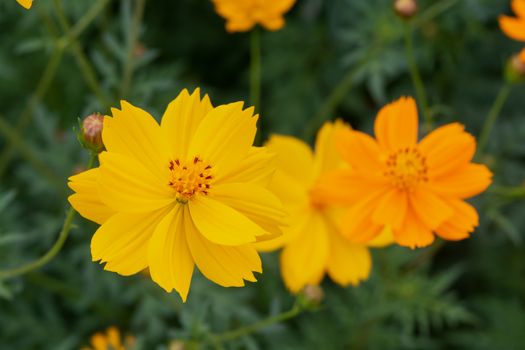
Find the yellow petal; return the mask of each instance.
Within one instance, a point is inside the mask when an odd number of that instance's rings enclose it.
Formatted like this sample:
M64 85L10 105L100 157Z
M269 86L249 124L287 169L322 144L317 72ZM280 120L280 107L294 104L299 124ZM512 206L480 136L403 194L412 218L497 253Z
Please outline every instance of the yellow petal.
M161 124L161 128L164 138L169 145L170 152L175 159L185 159L189 156L188 151L191 141L195 134L198 127L207 114L213 107L207 94L201 101L200 92L198 88L190 95L186 89L181 92L178 97L169 104L162 118Z
M299 184L305 188L309 187L312 183L314 179L313 166L313 154L309 146L305 143L293 137L277 135L273 135L268 142L267 146L270 151L276 154L276 160L278 169L283 172Z
M351 130L349 126L338 119L335 123L330 123L328 122L323 125L318 133L316 140L314 160L315 168L315 178L326 172L334 169L341 165L342 159L338 152L335 140L335 136L337 133Z
M121 101L122 110L112 109L113 118L106 117L104 121L103 132L103 139L106 149L110 152L122 154L134 159L154 173L166 171L170 159L169 148L163 137L160 126L150 114L143 110L132 105L125 101Z
M106 270L116 272L122 275L131 275L140 272L148 266L148 243L156 227L162 218L167 214L167 210L158 210L158 211L145 214L127 214L119 213L113 216L98 229L92 239L91 244L92 261L108 262L105 267Z
M332 280L342 286L346 286L350 284L357 285L362 281L367 279L371 271L372 262L370 252L366 246L353 244L346 240L336 230L329 230L330 244L330 251L328 259L328 272Z
M99 196L104 203L116 211L130 213L151 211L170 204L175 201L173 192L169 186L169 181L166 177L164 181L160 179L160 174L154 174L137 161L127 156L108 152L102 152L99 157L101 163L99 181Z
M122 345L121 343L121 339L119 330L115 327L109 327L107 330L107 336L109 343L109 345L115 349L120 349Z
M115 211L103 203L100 198L98 192L98 184L99 168L89 170L77 175L71 177L70 176L68 186L76 192L68 198L69 202L80 215L89 220L102 224L113 215Z
M189 207L192 219L199 232L210 241L218 244L235 246L255 242L257 236L261 236L267 234L264 230L244 215L228 206L214 199L205 196L201 196L189 202Z
M375 121L375 135L380 146L385 150L390 152L395 151L401 148L410 147L414 146L417 142L418 136L418 114L415 100L411 97L403 97L387 105L380 110Z
M247 183L233 183L229 184L218 185L214 186L210 197L216 199L220 202L225 204L244 215L265 230L267 234L280 234L282 230L278 227L285 225L285 213L281 203L276 196L264 188L259 186Z
M224 182L231 183L246 183L248 182L267 187L272 179L275 169L275 155L268 151L267 147L251 147L246 157L235 167L227 174L218 178L215 182L219 184Z
M260 259L256 251L252 245L245 245L234 247L219 245L209 241L199 233L192 220L189 211L185 209L183 222L185 227L185 232L189 248L196 265L205 277L218 284L225 287L240 287L245 285L244 280L255 282L256 280L253 272L262 272L262 267Z
M369 247L377 248L381 248L385 247L394 243L393 231L391 227L387 226L385 226L377 237L373 239L365 244Z
M185 210L183 206L178 205L172 209L170 213L163 218L157 226L148 246L148 258L150 273L153 280L169 293L174 289L178 292L185 303L190 287L194 266L194 262L187 244L184 224L182 220L184 215L183 211Z
M299 235L284 248L281 257L281 271L285 284L292 293L297 293L308 284L313 285L319 284L322 280L329 256L329 247L328 234L326 226L321 215L312 215L307 226Z
M297 213L289 218L287 226L282 228L282 234L272 239L267 240L259 242L259 241L255 244L256 250L264 252L270 252L283 247L293 240L303 232L307 229L307 225L309 224L311 212L303 211L298 213Z
M26 9L30 9L32 6L33 0L17 0L18 3Z
M226 105L222 105L210 111L200 124L192 140L189 150L189 154L198 156L213 167L218 180L240 164L246 157L251 148L257 130L256 125L258 117L253 117L254 108L250 108L243 111L243 103L233 103Z

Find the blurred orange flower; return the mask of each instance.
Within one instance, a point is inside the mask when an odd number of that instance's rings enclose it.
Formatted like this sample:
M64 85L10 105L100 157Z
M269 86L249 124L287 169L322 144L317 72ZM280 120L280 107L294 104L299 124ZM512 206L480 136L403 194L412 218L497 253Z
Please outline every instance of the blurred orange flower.
M283 15L291 9L297 0L212 0L218 14L227 20L226 26L227 32L245 32L251 30L255 25L259 24L268 30L273 31L281 29L285 23Z
M524 65L525 63L525 48L523 49L522 49L518 56L520 60Z
M505 34L509 37L515 40L521 41L525 41L525 0L512 0L511 5L513 11L516 15L516 17L512 17L504 15L500 15L499 21L500 27Z
M475 208L463 200L483 192L490 184L492 175L485 165L471 163L477 146L474 137L464 131L464 127L458 123L448 124L435 130L418 143L418 116L415 100L409 97L400 99L384 107L379 113L375 122L375 139L364 133L351 130L341 131L335 136L339 151L350 168L331 172L323 177L316 191L324 202L345 204L349 207L342 224L343 234L355 242L368 242L380 234L386 227L392 230L395 241L400 245L414 248L428 246L435 240L434 233L446 240L459 240L467 238L478 224L478 215Z
M133 348L134 342L134 338L130 336L126 337L124 343L122 343L121 336L119 330L115 327L109 327L105 333L100 332L95 334L91 337L91 347L85 347L80 350L129 350Z
M30 9L32 5L33 1L34 0L17 0L18 3L22 6L27 9Z

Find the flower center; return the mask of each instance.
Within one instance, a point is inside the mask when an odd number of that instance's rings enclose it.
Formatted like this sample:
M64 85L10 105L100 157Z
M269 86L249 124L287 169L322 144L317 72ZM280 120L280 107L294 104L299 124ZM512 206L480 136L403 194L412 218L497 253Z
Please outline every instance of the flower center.
M386 161L387 170L385 171L384 175L389 178L396 187L405 190L409 190L421 182L428 182L428 170L425 158L416 147L410 148L407 147L394 152L389 155Z
M171 175L171 179L168 185L176 191L176 199L180 204L185 204L197 194L202 194L207 195L211 186L211 181L213 178L211 174L212 166L205 163L197 156L190 162L183 163L178 159L169 162L169 168Z

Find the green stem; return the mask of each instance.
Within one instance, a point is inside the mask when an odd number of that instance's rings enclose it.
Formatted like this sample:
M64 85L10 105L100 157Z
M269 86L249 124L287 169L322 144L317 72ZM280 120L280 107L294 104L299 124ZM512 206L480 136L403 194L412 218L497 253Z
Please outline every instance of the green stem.
M514 187L494 187L489 190L490 192L491 193L505 197L514 198L521 198L525 197L525 186L518 186Z
M260 112L261 108L260 104L261 102L261 31L259 27L255 27L251 32L250 43L250 61L251 59L250 68L250 99L251 105L255 107L256 111Z
M410 23L406 23L404 28L405 40L405 49L411 77L416 93L417 99L421 107L423 116L425 120L427 130L430 130L433 124L432 117L430 113L427 95L417 64L414 53L413 36L412 28Z
M58 192L64 193L63 184L56 176L55 172L44 162L39 157L29 145L24 141L22 136L6 122L4 117L0 114L0 134L5 137L5 138L13 148L20 152L20 153L33 167L36 170L49 181L49 183L53 185Z
M130 88L132 80L134 69L135 68L134 49L135 48L140 35L140 31L142 20L144 15L146 0L137 0L132 20L131 25L127 39L127 43L126 58L124 62L123 75L120 91L120 98L126 98Z
M240 338L268 327L269 326L288 320L295 317L301 313L305 309L297 303L290 310L274 316L269 317L263 320L257 322L253 324L220 334L211 336L211 342L217 346L224 342L234 340Z
M73 54L82 74L86 82L98 99L101 104L105 109L109 109L111 105L108 99L101 89L98 79L96 76L95 71L90 62L84 53L77 37L73 36L70 36L71 48ZM72 31L70 23L64 11L61 0L54 0L53 2L62 30L67 33ZM109 2L105 1L106 5Z
M493 128L493 127L497 120L503 107L509 96L513 86L514 85L510 83L506 83L500 90L487 116L483 125L481 133L479 138L478 145L477 153L478 157L482 155L488 142L489 137Z
M457 4L461 0L444 0L435 2L419 15L414 18L412 22L413 28L416 29L420 27L424 24L446 11Z
M76 212L73 207L70 207L68 211L57 240L48 252L38 259L34 261L16 268L0 271L0 280L14 277L22 275L39 268L45 265L53 259L60 251L64 245L69 235ZM87 165L87 169L92 168L96 158L96 154L92 154Z

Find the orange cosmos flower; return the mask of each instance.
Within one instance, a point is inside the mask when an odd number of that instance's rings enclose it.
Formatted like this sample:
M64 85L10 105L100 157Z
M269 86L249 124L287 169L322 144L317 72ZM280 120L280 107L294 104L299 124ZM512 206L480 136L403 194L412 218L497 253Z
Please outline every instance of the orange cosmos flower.
M446 240L459 240L467 238L478 224L477 210L463 200L483 192L490 185L492 174L485 165L471 163L476 147L475 138L464 131L464 126L457 123L449 124L435 130L418 143L418 119L416 103L411 97L400 99L382 109L375 120L375 139L361 132L348 130L338 132L336 139L340 153L351 168L332 172L324 177L315 191L324 202L345 204L349 206L342 225L343 233L355 242L367 242L379 235L385 227L390 228L398 244L412 248L428 246L435 240L434 233Z
M500 15L499 21L500 27L505 34L512 39L520 41L525 41L525 0L512 0L511 5L513 11L516 15L516 17L512 17L504 15Z
M277 170L269 187L281 200L291 217L287 225L283 230L283 237L257 244L260 250L269 251L283 247L280 260L282 277L288 289L293 293L298 293L308 285L318 285L327 273L333 281L343 286L356 285L368 278L371 268L371 256L367 245L350 242L342 236L339 228L342 210L319 202L312 190L321 175L339 167L343 161L338 154L334 140L335 132L350 130L350 128L341 122L327 123L319 131L314 154L307 144L293 137L273 135L266 146L277 155ZM391 234L387 231L380 241L372 242L378 245L385 245L392 242Z
M295 4L296 0L212 0L218 14L227 20L226 28L228 32L245 32L251 30L255 25L259 24L268 30L273 31L281 29L285 23L283 16Z
M523 49L522 49L518 56L520 61L525 65L525 48Z
M27 9L30 9L32 5L33 1L34 0L17 0L18 3L22 6Z
M95 334L91 337L91 347L85 347L80 350L128 350L132 349L135 342L134 338L128 335L122 343L121 336L119 330L115 327L109 327L105 333L100 332Z

